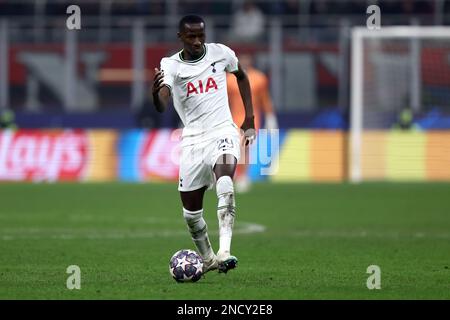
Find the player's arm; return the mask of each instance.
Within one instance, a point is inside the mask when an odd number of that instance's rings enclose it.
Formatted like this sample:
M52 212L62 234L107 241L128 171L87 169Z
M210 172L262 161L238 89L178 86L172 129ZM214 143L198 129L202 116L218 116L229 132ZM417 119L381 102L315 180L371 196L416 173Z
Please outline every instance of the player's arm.
M246 140L244 145L247 145L253 141L255 137L254 113L251 95L251 89L247 74L245 72L242 68L240 64L238 64L238 70L233 73L236 77L240 93L243 101L245 112L245 118L241 128L244 132Z
M158 112L164 112L167 107L169 103L171 94L169 89L167 85L163 83L164 77L163 71L155 68L155 74L152 89L153 102Z

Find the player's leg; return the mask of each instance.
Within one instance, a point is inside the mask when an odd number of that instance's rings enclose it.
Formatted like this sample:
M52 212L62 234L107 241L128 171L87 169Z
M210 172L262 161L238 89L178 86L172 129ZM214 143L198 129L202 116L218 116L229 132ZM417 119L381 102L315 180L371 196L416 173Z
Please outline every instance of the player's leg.
M194 243L199 253L202 257L204 261L204 272L215 269L217 269L218 266L215 255L210 242L207 230L207 225L203 217L203 199L206 187L192 191L188 191L186 192L180 191L180 194L183 205L183 214Z
M179 174L180 182L178 188L183 206L183 215L193 240L198 252L202 257L204 261L204 272L217 268L216 256L212 248L207 231L207 225L203 215L203 200L205 191L212 183L212 175L210 166L204 163L204 148L209 145L205 143L194 143L192 142L182 147L181 153Z
M237 161L236 157L231 154L221 154L217 160L213 168L216 178L216 189L218 200L218 208L217 212L219 223L219 238L220 246L217 255L217 259L219 263L219 272L225 272L236 267L238 259L230 254L233 227L235 216L235 200L233 182L233 177L236 169Z
M251 183L249 177L249 146L247 146L241 145L241 161L239 161L236 171L236 175L235 182L236 192L240 193L244 193L249 191L251 187Z

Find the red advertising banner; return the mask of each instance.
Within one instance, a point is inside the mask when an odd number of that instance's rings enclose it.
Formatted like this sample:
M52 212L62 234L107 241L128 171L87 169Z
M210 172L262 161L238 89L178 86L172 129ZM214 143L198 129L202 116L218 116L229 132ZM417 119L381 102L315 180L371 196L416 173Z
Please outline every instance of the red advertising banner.
M179 159L181 150L179 144L180 142L181 130L154 130L145 135L142 142L142 146L138 156L139 166L139 176L144 181L157 179L173 181L178 181Z
M0 131L0 180L15 181L74 181L83 180L89 163L89 141L87 133L81 130L50 131L34 130L11 131L7 130L5 131Z

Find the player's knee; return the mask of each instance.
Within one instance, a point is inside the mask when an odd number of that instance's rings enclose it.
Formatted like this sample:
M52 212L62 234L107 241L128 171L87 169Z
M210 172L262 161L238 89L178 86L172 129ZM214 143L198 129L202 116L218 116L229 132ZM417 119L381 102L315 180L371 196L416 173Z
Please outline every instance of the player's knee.
M217 180L216 185L216 192L218 197L225 194L234 193L234 189L233 182L230 176L222 176Z
M230 176L222 176L217 180L216 187L216 191L219 201L219 207L224 206L230 206L234 207L235 205L234 194L234 189L233 182Z
M198 221L202 218L203 214L203 209L195 211L191 211L186 209L183 207L183 214L184 218L188 225L190 225Z

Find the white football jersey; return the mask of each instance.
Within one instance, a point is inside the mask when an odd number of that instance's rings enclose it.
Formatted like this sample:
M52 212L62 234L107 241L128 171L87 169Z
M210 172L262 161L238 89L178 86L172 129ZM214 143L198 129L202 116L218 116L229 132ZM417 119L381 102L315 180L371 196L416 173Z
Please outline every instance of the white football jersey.
M174 106L184 125L182 138L189 137L204 136L220 127L224 125L233 125L233 122L228 102L226 78L226 72L234 72L238 70L238 60L233 50L222 44L212 43L205 43L205 47L204 54L196 60L192 61L187 61L182 58L181 51L169 57L161 59L161 69L164 73L164 78L163 83L169 87L173 98Z

